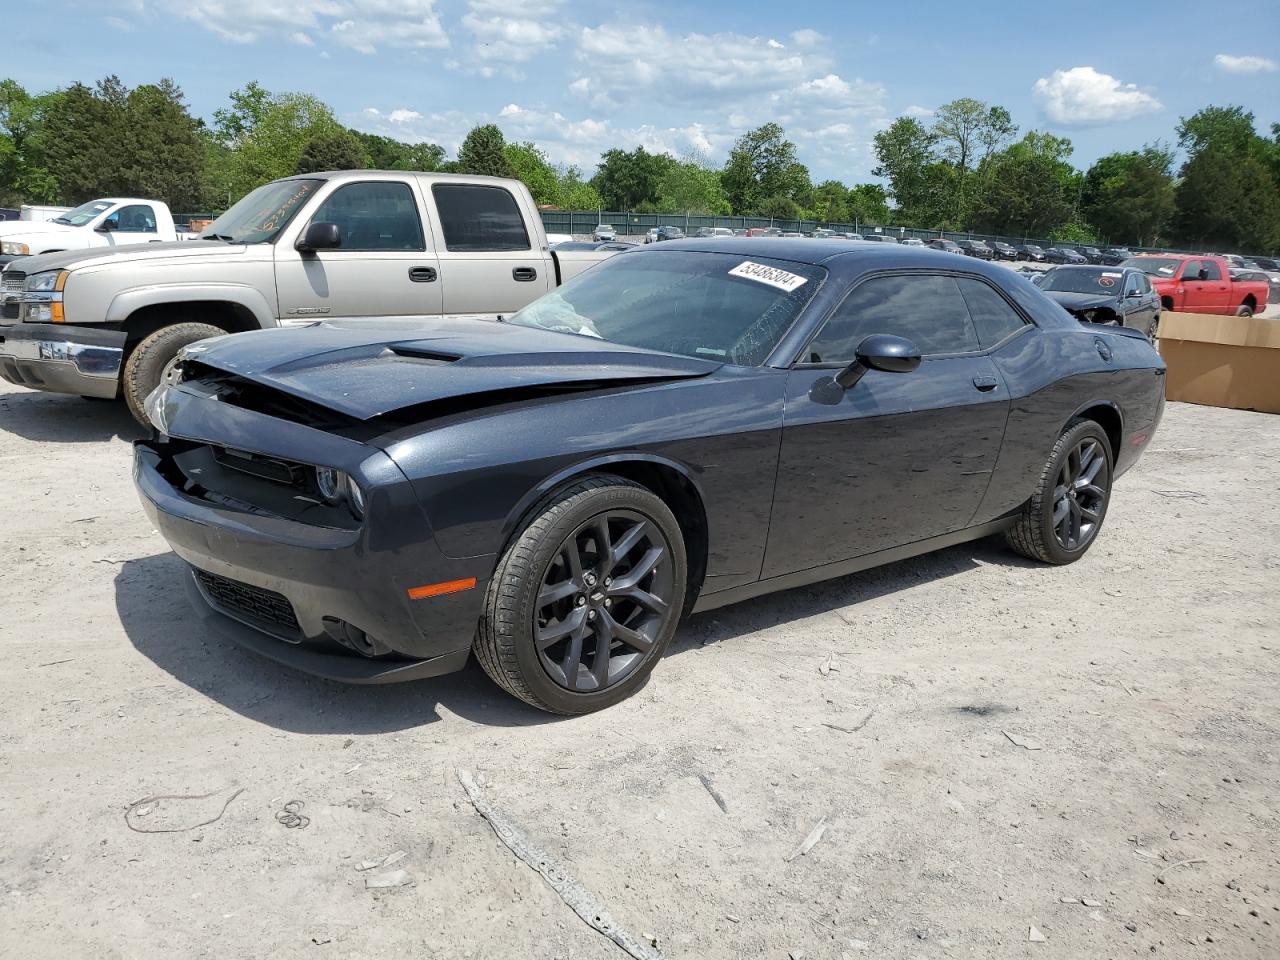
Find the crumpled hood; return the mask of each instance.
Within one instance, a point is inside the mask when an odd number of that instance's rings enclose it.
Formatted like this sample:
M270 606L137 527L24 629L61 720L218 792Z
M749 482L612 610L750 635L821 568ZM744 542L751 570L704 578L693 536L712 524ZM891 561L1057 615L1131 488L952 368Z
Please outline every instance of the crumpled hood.
M1070 312L1077 312L1105 307L1114 309L1117 305L1119 298L1115 295L1080 293L1060 291L1043 291Z
M21 269L29 275L40 271L107 264L118 257L127 257L131 263L146 260L160 260L178 257L222 256L243 254L246 246L213 240L183 240L153 243L149 242L116 246L96 247L84 250L42 254L21 259Z
M450 398L542 387L577 389L596 384L605 385L699 377L717 370L722 363L624 346L592 338L485 320L424 318L416 320L344 321L237 334L203 341L186 348L183 357L360 420Z

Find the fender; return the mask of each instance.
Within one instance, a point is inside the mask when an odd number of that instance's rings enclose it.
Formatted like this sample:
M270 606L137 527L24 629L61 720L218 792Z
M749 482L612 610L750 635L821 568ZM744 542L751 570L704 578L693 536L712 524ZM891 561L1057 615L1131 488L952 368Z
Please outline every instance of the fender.
M519 525L534 507L553 490L568 481L602 467L623 463L643 462L673 469L686 479L692 486L705 513L705 493L693 472L683 463L664 457L638 451L623 451L594 456L571 465L545 478L522 497L509 514L501 530L499 553L506 548Z
M221 301L236 304L250 311L261 328L271 328L279 325L274 309L256 288L244 284L224 283L201 283L186 285L148 285L133 288L116 295L107 311L106 322L120 324L140 308L162 304L199 301Z
M1119 419L1120 427L1117 448L1113 453L1114 459L1119 460L1119 454L1124 450L1124 440L1126 428L1125 416L1119 406L1113 401L1100 398L1095 398L1079 406L1060 426L1059 435L1065 429L1067 424L1086 410L1101 406L1111 409Z

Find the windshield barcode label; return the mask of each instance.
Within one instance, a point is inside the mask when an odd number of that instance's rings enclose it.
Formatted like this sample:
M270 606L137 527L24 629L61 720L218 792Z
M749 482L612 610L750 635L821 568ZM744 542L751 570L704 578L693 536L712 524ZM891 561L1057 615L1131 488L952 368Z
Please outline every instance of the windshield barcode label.
M807 278L773 267L750 261L745 261L728 271L730 275L752 280L772 286L790 293L805 283Z

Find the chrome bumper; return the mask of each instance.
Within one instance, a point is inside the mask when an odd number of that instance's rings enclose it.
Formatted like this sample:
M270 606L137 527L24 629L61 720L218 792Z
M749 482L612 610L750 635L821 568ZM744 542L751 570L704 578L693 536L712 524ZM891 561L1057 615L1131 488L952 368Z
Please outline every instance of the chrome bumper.
M0 325L0 377L11 383L36 389L95 397L112 398L116 396L124 354L125 333L112 331L85 331L85 337L79 338L77 329L40 324Z

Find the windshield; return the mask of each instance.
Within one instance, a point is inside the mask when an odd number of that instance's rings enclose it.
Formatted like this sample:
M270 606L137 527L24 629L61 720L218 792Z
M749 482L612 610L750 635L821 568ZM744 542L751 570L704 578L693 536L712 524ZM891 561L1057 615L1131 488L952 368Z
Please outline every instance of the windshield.
M1147 257L1136 257L1124 261L1120 266L1125 267L1130 267L1141 270L1151 276L1169 278L1173 277L1183 262L1181 259L1175 258Z
M200 239L219 239L237 243L269 243L289 222L305 202L318 188L323 181L294 179L269 183L252 191L219 217L200 235Z
M99 200L88 202L66 213L54 218L52 222L66 225L81 226L89 222L108 209L113 205L110 201Z
M1091 269L1055 269L1047 272L1040 283L1041 288L1047 291L1099 294L1099 295L1118 294L1122 287L1123 274L1117 270Z
M1044 252L1041 247L1033 244L1028 244L1021 248L1031 252Z
M517 312L511 323L602 339L629 346L749 366L762 363L826 277L826 271L818 266L768 258L704 252L647 250L613 257Z

